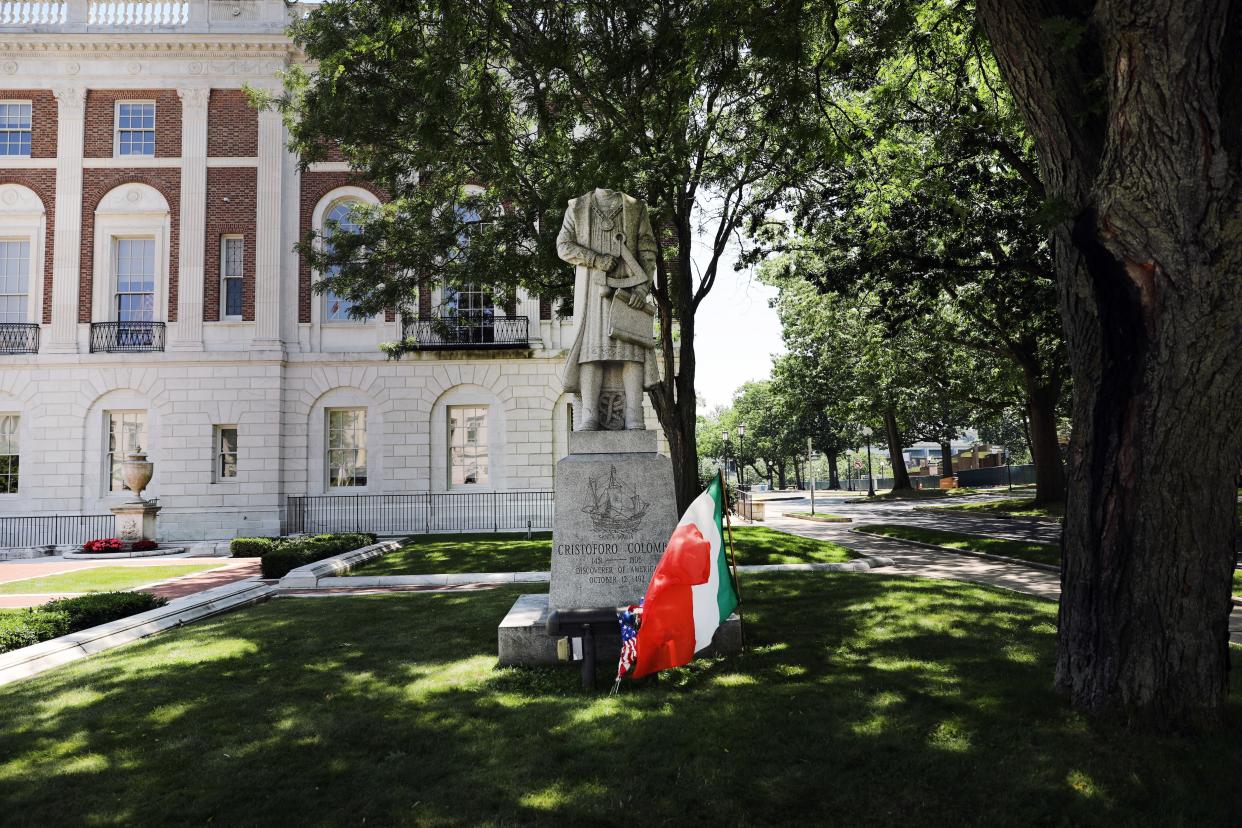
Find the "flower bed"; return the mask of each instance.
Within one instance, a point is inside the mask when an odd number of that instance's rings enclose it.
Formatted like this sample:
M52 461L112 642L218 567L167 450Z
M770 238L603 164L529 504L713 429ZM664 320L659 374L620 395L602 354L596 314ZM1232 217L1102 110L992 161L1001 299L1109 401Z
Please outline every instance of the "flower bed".
M118 538L103 538L86 541L82 546L82 552L87 553L115 553L124 551L124 543Z

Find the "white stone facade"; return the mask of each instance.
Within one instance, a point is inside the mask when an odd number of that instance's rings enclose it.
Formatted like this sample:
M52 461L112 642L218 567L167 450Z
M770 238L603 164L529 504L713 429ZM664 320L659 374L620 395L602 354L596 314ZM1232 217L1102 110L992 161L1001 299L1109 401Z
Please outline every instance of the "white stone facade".
M279 117L259 112L253 151L236 157L212 153L207 101L218 91L251 86L276 88L278 72L296 57L283 31L289 12L282 0L198 0L175 2L0 2L0 101L25 99L31 90L53 90L56 116L55 152L0 157L0 241L29 239L26 324L38 327L38 352L0 354L0 417L17 414L20 478L17 493L0 493L0 515L99 514L130 494L109 491L107 423L121 412L141 412L155 475L145 494L160 500L160 539L185 540L279 533L288 496L468 491L550 491L556 460L566 453L569 412L558 380L573 321L554 318L534 297L518 296L516 315L528 318L529 343L522 347L423 351L389 362L377 345L400 338L399 320L330 321L319 293L307 300L302 264L292 249L303 229L308 177L348 170L337 161L314 165L303 173L286 149ZM93 324L116 320L121 262L115 244L126 238L154 242L152 320L166 322L164 349L133 353L92 352ZM98 89L120 100L173 90L180 107L180 147L145 157L103 157L99 150ZM247 318L215 311L213 280L223 277L209 265L218 214L253 196L253 208L237 231L247 243ZM454 406L485 409L490 468L484 483L451 483L447 413ZM365 409L366 483L334 488L327 457L329 410ZM315 201L312 222L318 228L327 207L340 198L374 199L365 189L342 184ZM236 476L220 477L221 429L236 429ZM218 196L213 170L237 171L244 198ZM38 181L54 181L54 206L36 192Z

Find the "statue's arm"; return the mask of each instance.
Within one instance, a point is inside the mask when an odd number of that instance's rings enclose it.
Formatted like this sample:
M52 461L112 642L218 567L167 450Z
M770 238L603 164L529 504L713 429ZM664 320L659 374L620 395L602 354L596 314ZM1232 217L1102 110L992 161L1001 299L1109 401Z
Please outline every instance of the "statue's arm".
M574 211L572 207L566 211L561 229L557 239L557 253L562 260L578 266L583 266L597 270L608 271L613 267L614 257L608 254L600 253L578 243L577 238L576 222L574 218Z
M638 262L642 267L647 277L647 281L631 290L631 297L629 304L636 308L641 307L645 302L654 282L656 271L657 247L648 212L644 204L639 220L635 251Z

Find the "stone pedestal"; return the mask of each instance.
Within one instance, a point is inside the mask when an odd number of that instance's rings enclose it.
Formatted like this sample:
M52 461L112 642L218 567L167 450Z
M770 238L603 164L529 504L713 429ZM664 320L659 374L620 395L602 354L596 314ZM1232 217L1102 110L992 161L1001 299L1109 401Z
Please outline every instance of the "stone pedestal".
M658 453L654 430L570 432L568 455L557 464L550 587L547 595L522 595L498 628L499 661L503 665L554 664L557 660L556 640L546 634L547 617L552 609L615 607L636 603L643 597L651 576L676 525L677 513L670 459ZM616 662L619 636L601 635L597 641L598 660Z
M570 454L556 465L555 514L551 562L550 605L553 609L628 605L641 599L678 520L670 459L658 453L655 431L622 431L572 432L569 441Z
M139 501L112 506L110 510L115 514L116 537L130 543L140 540L156 540L156 516L160 510L159 506L147 501Z

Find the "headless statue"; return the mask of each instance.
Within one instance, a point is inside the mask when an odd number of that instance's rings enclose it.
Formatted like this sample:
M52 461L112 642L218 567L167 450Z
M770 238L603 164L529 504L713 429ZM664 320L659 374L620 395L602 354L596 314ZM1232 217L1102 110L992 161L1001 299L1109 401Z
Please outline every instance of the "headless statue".
M558 256L576 267L574 306L577 333L566 362L563 377L565 390L580 395L582 412L575 430L644 429L643 392L659 383L653 331L655 309L649 297L655 271L656 245L645 203L620 192L599 188L569 202L557 243ZM615 394L603 395L606 376L619 371L623 395L622 416L617 416Z

